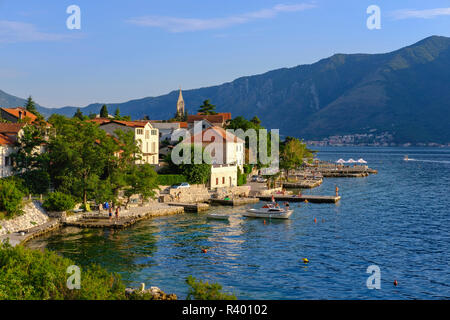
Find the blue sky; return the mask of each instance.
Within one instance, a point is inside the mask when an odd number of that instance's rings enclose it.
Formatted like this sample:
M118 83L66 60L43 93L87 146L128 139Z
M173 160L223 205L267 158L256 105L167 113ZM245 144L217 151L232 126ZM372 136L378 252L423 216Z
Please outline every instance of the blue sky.
M189 89L219 84L231 81L238 77L262 73L273 69L311 63L336 53L375 53L391 51L410 44L431 35L450 36L450 1L334 0L291 1L247 0L171 0L159 1L129 0L125 1L105 0L27 0L0 0L0 90L23 98L31 94L38 103L46 107L81 106L96 102L122 102L133 99L164 94L178 88ZM67 7L74 4L81 8L81 30L70 30L66 28ZM381 30L367 30L367 7L374 4L381 8Z

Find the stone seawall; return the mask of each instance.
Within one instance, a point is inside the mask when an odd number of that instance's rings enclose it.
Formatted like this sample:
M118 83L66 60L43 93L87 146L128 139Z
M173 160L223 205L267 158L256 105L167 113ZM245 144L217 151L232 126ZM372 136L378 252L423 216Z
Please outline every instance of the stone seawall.
M24 214L13 219L0 221L0 235L4 235L26 230L36 227L40 225L44 224L50 220L49 216L47 215L45 211L42 207L39 201L28 201L23 208Z

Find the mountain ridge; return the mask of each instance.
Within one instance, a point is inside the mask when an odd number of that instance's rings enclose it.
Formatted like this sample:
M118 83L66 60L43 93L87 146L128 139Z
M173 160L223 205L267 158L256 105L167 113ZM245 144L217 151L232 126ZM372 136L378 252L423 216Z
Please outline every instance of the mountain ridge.
M339 53L310 64L272 70L256 75L240 77L232 81L218 85L183 91L187 109L191 113L195 113L203 100L208 99L217 106L217 112L231 112L233 116L244 116L248 118L257 115L267 128L279 128L283 134L303 137L307 139L320 139L333 135L357 134L371 131L392 133L395 142L437 142L448 143L450 139L450 130L447 125L450 120L450 38L439 36L432 36L391 52L374 54L360 53L349 54ZM175 113L178 91L175 90L165 95L135 99L122 103L106 103L111 114L118 106L122 113L138 118L148 115L152 119L168 119ZM39 107L38 110L44 114L58 113L73 116L77 107L68 107L53 109ZM102 103L95 103L80 109L86 114L93 112L98 113Z

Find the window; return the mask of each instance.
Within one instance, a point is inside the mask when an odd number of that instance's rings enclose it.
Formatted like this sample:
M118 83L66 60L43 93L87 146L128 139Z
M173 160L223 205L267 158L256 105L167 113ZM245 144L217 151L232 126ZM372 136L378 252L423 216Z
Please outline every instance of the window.
M157 135L157 130L151 130L151 134L153 135Z
M154 155L152 158L153 158L153 164L156 164L156 160Z
M146 141L146 153L150 152L149 151L148 141L147 143Z
M150 135L150 134L149 130L145 130L145 139L149 139Z
M216 185L220 184L219 183L219 178L216 178Z
M136 132L137 135L142 135L143 133L143 129L137 129Z
M222 177L222 184L225 184L225 177Z
M151 152L154 153L156 152L156 143L154 142L152 142L152 148Z
M5 166L9 166L10 164L10 157L6 156L8 157L5 157Z

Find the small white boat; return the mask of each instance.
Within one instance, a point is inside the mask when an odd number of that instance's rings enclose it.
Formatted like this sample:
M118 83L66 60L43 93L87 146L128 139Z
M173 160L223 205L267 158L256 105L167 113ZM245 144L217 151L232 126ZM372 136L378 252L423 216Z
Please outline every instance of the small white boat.
M214 213L210 213L212 214L208 214L207 217L208 219L223 220L228 220L230 219L230 215L224 214Z
M403 160L405 161L409 161L410 159L409 160L408 155L405 155Z
M246 213L243 214L243 216L248 217L259 218L280 219L289 219L290 216L293 212L293 210L289 210L281 208L262 208L258 209L248 209Z

